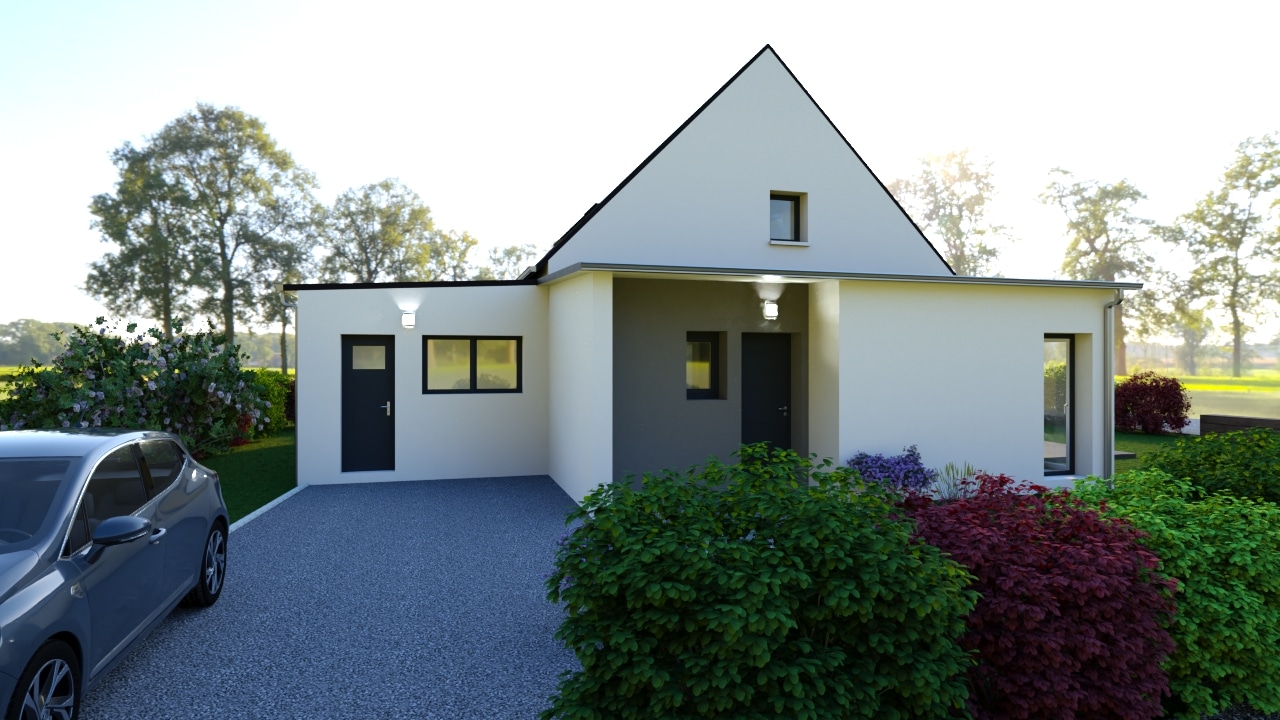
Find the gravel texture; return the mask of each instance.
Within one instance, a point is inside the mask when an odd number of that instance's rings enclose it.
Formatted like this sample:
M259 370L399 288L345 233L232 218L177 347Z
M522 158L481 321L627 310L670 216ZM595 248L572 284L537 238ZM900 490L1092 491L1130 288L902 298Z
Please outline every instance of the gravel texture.
M546 476L538 477L311 486L230 534L227 583L218 604L205 610L178 609L84 698L81 720L272 718L533 718L547 706L561 672L578 667L576 659L553 638L563 611L545 599L544 578L551 571L556 540L565 534L564 517L574 503Z

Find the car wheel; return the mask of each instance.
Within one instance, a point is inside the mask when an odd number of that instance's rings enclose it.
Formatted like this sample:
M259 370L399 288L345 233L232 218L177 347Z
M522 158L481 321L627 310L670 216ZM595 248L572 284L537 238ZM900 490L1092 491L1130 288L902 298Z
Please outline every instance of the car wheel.
M225 525L219 520L215 523L208 536L200 563L199 577L196 585L185 598L185 604L197 607L207 607L213 605L220 596L225 579L227 555L227 533Z
M75 654L65 642L55 640L45 644L35 655L19 679L15 692L5 716L6 720L71 720L78 715L79 699L79 669Z

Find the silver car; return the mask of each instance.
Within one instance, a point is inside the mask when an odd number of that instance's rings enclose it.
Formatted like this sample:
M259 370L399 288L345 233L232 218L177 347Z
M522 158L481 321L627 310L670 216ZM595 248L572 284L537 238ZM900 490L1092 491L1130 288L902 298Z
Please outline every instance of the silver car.
M82 695L181 602L201 607L213 604L221 594L226 567L228 517L217 474L194 461L176 436L167 433L111 430L69 431L0 431L0 704L6 720L70 720L77 715Z

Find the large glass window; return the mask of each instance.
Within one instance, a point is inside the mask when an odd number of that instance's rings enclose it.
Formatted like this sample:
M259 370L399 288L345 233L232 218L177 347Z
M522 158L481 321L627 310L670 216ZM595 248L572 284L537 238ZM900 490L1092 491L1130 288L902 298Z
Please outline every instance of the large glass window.
M30 544L23 542L31 539L39 530L47 518L60 488L66 480L71 461L67 458L0 458L0 554L12 548L7 546L20 544L24 547Z
M1044 390L1044 474L1070 474L1073 470L1074 444L1072 414L1073 370L1073 342L1070 336L1045 336L1044 342L1043 382Z
M516 392L521 392L521 337L475 337L423 337L423 393Z

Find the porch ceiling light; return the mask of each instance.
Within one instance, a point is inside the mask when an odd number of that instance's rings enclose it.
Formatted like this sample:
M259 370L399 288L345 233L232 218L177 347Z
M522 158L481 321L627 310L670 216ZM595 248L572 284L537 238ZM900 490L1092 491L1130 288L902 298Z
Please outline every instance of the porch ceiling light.
M763 308L763 317L767 320L777 320L779 313L778 303L773 300L764 300L762 304Z
M404 329L412 330L415 326L416 322L416 311L403 311L401 318L401 324Z

